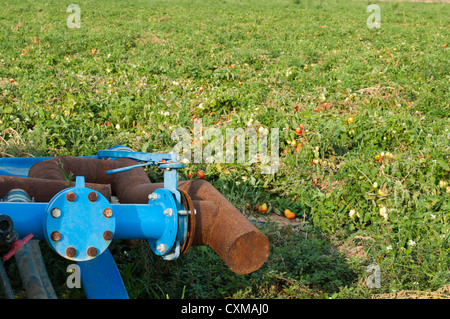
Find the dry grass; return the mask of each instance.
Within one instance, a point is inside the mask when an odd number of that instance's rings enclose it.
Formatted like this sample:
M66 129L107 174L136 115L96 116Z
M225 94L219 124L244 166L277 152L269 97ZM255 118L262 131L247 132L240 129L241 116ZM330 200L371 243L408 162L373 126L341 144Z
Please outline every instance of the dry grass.
M433 292L422 291L410 290L405 290L393 293L379 294L372 296L372 299L450 299L450 285L445 285L437 290Z
M23 146L25 145L23 141L19 135L15 130L11 128L6 128L8 129L3 130L0 135L0 155L3 157L15 157L5 152L10 147L18 148Z
M3 130L0 134L0 157L33 157L35 156L25 151L27 148L25 143L20 136L18 132L11 128L8 128ZM13 151L13 154L8 153L9 151Z

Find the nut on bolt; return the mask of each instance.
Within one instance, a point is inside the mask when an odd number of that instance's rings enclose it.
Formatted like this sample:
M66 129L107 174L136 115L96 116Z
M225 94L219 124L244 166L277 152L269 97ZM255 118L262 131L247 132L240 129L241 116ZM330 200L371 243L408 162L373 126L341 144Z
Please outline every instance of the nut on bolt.
M156 249L161 253L164 253L165 251L165 245L163 244L159 244Z
M164 215L165 215L169 217L171 217L173 215L173 211L172 208L166 208L168 209L164 210Z
M51 216L55 218L57 218L61 216L61 210L58 208L53 208L51 211Z
M76 200L77 196L74 192L68 192L66 195L66 197L67 201L72 202Z
M91 192L88 194L88 198L90 202L94 202L97 201L98 198L98 194L95 192Z
M87 250L87 255L90 257L95 257L97 254L97 249L94 247L89 247Z
M66 255L70 258L71 258L75 257L76 253L76 249L73 247L68 247L66 250Z
M158 198L158 194L156 193L152 193L148 195L148 199L151 200L157 200Z
M113 213L112 209L108 207L107 209L106 207L103 211L103 213L104 217L108 218L112 217Z
M51 240L57 242L61 239L61 233L57 231L53 231L50 235Z

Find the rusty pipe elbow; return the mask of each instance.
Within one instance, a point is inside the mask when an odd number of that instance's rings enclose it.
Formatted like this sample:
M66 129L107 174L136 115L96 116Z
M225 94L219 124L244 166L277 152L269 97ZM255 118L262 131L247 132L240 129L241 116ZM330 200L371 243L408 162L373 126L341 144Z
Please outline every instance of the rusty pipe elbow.
M196 224L201 225L196 230L196 234L193 245L205 245L209 246L219 255L232 271L238 274L247 274L255 271L261 267L266 261L269 255L270 247L267 237L263 234L243 215L209 182L202 180L194 180L179 183L179 189L186 191L193 200L194 206L197 212L196 219Z
M263 234L243 215L210 183L200 179L179 182L178 187L180 190L184 191L191 197L196 213L196 228L193 243L194 247L203 245L211 247L222 259L229 267L232 271L238 274L247 274L258 270L266 261L269 255L270 247L267 237ZM157 189L163 187L162 183L140 185L141 190L134 192L134 196L138 196L139 191L143 192L141 196L151 193Z

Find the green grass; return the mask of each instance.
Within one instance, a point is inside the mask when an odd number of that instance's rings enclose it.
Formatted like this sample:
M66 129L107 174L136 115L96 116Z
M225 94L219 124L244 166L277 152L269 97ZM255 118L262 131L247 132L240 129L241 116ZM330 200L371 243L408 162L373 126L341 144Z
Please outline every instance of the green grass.
M250 120L253 127L280 128L280 168L276 175L261 175L260 164L190 164L180 177L185 179L189 170L204 169L208 180L242 211L265 202L269 205L269 214L280 214L289 207L302 222L302 231L277 230L271 222L260 228L271 240L271 254L267 263L257 272L243 276L233 275L210 249L197 247L175 262L160 261L142 242L132 249L119 242L113 247L130 295L134 298L348 298L368 298L373 295L405 290L434 291L450 283L449 260L450 190L444 186L450 179L450 63L448 47L449 33L448 4L348 1L186 1L78 1L81 11L81 29L67 29L67 1L26 2L7 0L0 13L0 140L2 156L49 155L90 155L109 146L123 144L145 152L170 151L176 142L171 137L172 130L179 127L193 129L192 115L203 119L203 127L246 128ZM76 297L80 294L65 288L65 265L50 263L61 297ZM368 29L366 6L375 2L381 7L381 29ZM366 287L366 266L377 263L381 270L381 288ZM352 257L343 253L363 246L364 254ZM298 153L287 143L293 140L303 144ZM302 123L306 129L303 137L298 136L294 131ZM148 171L153 180L161 179L161 174ZM382 153L393 153L379 161L374 158ZM387 211L387 219L379 213L384 206ZM348 216L352 209L360 217Z

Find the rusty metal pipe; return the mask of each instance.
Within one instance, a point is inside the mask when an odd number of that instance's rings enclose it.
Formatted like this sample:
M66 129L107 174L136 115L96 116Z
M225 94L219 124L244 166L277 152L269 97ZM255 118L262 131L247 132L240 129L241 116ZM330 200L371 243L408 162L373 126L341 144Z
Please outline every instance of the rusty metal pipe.
M38 178L54 180L65 180L68 176L72 176L74 178L77 176L85 176L85 182L103 184L111 184L114 177L113 175L106 175L104 171L117 167L117 162L114 161L87 158L67 157L59 156L38 163L32 166L29 171L28 176L30 178Z
M135 164L134 160L125 159L109 160L94 159L90 158L66 157L59 156L41 162L34 165L30 168L28 177L63 181L68 176L76 177L77 176L84 176L86 183L105 184L111 185L112 193L118 197L124 203L138 203L134 199L132 195L134 188L139 185L150 183L149 179L143 168L136 168L129 171L110 175L106 175L106 171L117 168L128 166ZM141 203L147 203L148 199L146 196L145 201L138 202Z
M214 202L206 200L193 200L193 205L196 212L196 231L194 236L193 245L196 246L204 245L209 246L209 240L212 226L216 217L218 213L218 207ZM207 214L203 212L208 212Z
M34 178L3 176L0 175L0 198L4 197L7 193L13 189L22 189L32 197L33 197L35 202L48 202L59 192L64 189L71 187L67 181L63 180L54 180ZM96 190L109 200L111 199L111 186L108 184L101 184L87 183L86 187Z
M193 200L194 206L197 212L196 219L196 223L197 227L193 245L206 245L210 247L220 256L233 272L240 274L247 274L255 271L261 267L266 261L269 255L270 248L268 239L219 192L213 185L206 181L198 179L191 181L183 181L178 184L179 189L186 191ZM163 187L163 183L147 184L144 194Z
M196 228L193 245L209 245L224 261L232 271L238 274L246 274L257 270L265 263L269 254L269 243L267 238L244 216L209 182L201 180L179 182L179 189L185 191L193 201L196 212ZM142 204L148 202L148 195L160 188L164 187L163 183L151 183L145 171L142 167L111 175L106 175L105 171L116 168L128 166L135 164L134 160L127 159L105 160L70 157L57 157L34 165L30 170L29 177L62 180L65 175L84 176L86 182L111 184L112 191L122 203L131 203Z

